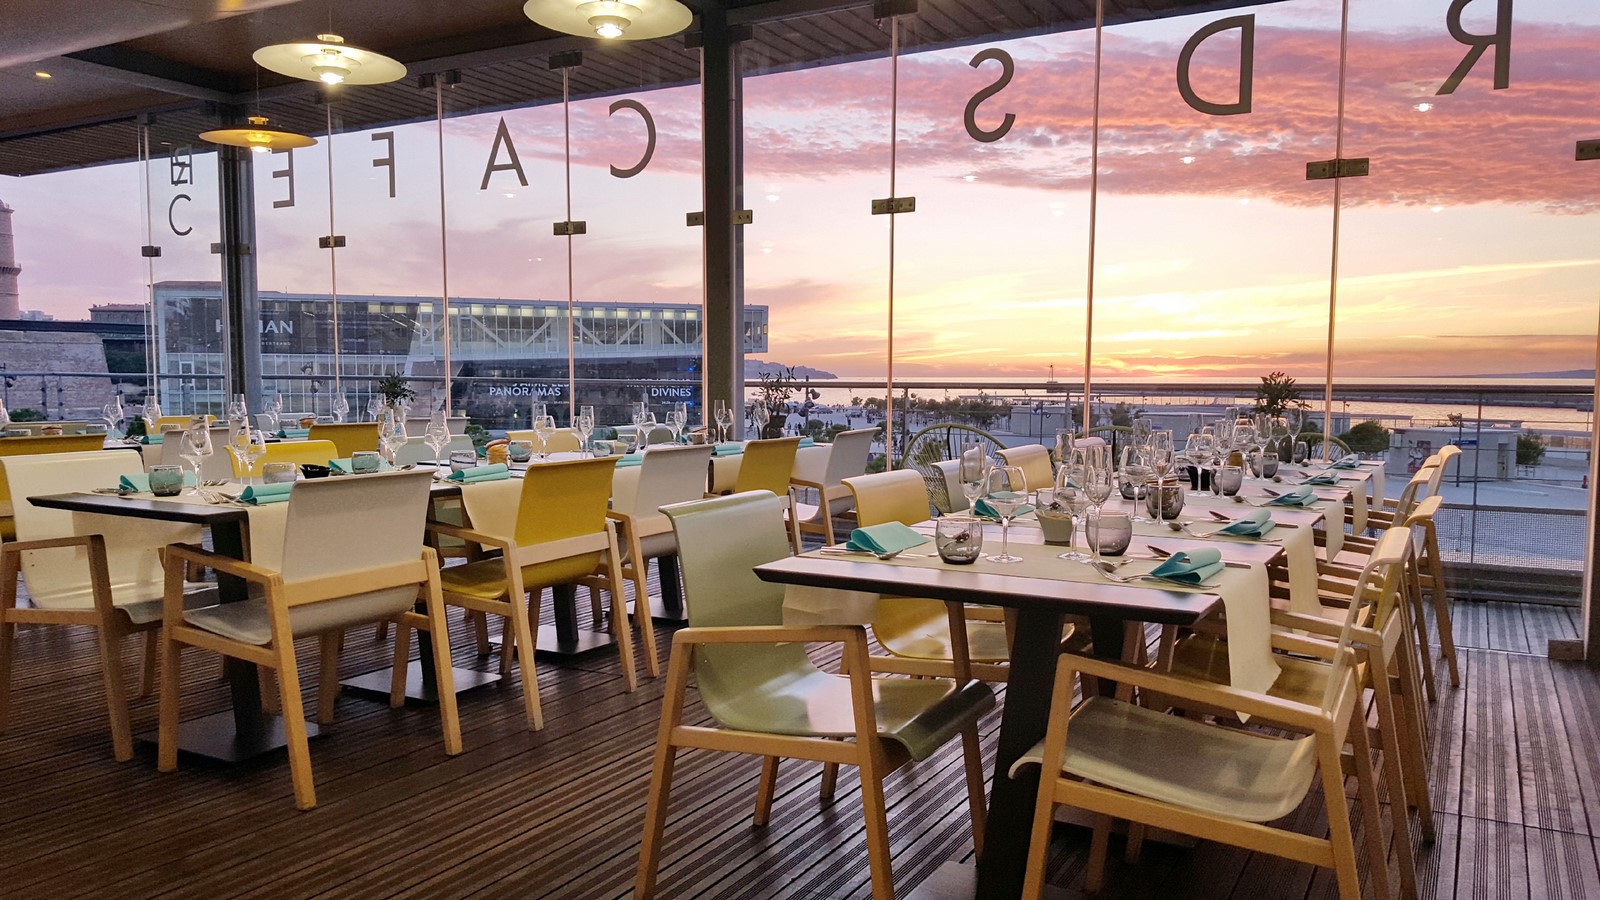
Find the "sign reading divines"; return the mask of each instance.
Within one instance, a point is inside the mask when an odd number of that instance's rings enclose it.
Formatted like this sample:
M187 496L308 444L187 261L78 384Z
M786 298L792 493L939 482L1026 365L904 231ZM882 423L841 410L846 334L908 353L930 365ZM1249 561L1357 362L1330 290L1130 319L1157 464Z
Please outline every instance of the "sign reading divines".
M1219 117L1252 113L1255 48L1255 15L1237 15L1214 20L1198 28L1178 50L1174 89L1187 105L1201 113ZM1509 88L1513 0L1496 0L1495 29L1485 34L1470 32L1462 23L1463 13L1472 0L1452 0L1445 12L1445 31L1450 39L1466 47L1463 57L1437 90L1437 96L1453 94L1484 57L1491 54L1493 87L1498 91ZM1016 61L1007 51L995 47L978 50L969 63L975 69L994 62L999 66L998 78L972 95L963 111L963 126L973 140L988 144L1004 140L1018 122L1016 114L1005 112L997 126L987 129L978 124L979 107L1001 96L1016 75ZM1191 81L1191 63L1197 51L1209 40L1229 32L1237 32L1239 51L1237 88L1231 97L1202 96ZM487 192L496 176L506 172L525 188L529 183L511 130L501 116L487 153L477 187ZM652 160L658 136L653 116L642 102L624 98L609 105L611 117L624 110L636 114L644 126L641 154L629 165L608 167L615 178L631 178L643 172ZM398 160L393 132L371 133L371 141L382 146L370 164L386 171L388 197L395 197ZM282 194L271 201L275 209L295 206L294 150L273 151L285 158L271 176L285 181ZM177 161L180 151L187 154L189 148L173 148L173 185L187 184L188 166ZM168 216L175 234L183 234L175 220ZM188 195L174 197L170 210Z

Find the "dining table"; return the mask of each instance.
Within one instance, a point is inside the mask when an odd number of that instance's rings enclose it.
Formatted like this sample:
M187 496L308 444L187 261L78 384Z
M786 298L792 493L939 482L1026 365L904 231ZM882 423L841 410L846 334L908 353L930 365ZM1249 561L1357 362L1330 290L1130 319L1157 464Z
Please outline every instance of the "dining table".
M1249 638L1266 646L1270 573L1282 577L1295 553L1310 557L1310 530L1344 501L1330 493L1308 507L1271 508L1273 531L1255 538L1213 533L1222 523L1210 510L1239 515L1248 510L1230 498L1195 497L1197 503L1179 516L1181 532L1151 520L1137 524L1127 551L1112 560L1123 571L1145 571L1170 554L1207 548L1219 549L1226 568L1216 584L1187 587L1136 579L1124 584L1100 577L1088 565L1055 559L1066 547L1046 545L1037 523L1027 516L1011 521L1006 540L1024 563L1014 567L982 559L971 565L951 565L924 551L914 559L881 560L866 554L819 550L756 567L759 578L786 585L785 622L795 624L865 624L871 621L876 596L907 596L1003 607L1014 624L1009 674L994 765L983 854L975 867L948 861L910 895L914 898L1015 898L1021 894L1040 770L1026 766L1010 777L1011 765L1044 737L1064 616L1079 616L1088 622L1095 657L1122 660L1130 622L1192 627L1208 619L1225 619L1232 639L1234 618L1253 621L1258 632ZM1001 524L983 524L985 553L999 544ZM1265 691L1277 671L1271 662L1252 685L1235 685ZM1245 502L1253 504L1269 499L1265 480L1258 482ZM1105 508L1135 513L1143 503L1111 501ZM912 526L925 535L933 535L932 521ZM1314 594L1315 559L1309 563ZM1248 580L1249 590L1232 590ZM1102 693L1116 686L1101 683Z

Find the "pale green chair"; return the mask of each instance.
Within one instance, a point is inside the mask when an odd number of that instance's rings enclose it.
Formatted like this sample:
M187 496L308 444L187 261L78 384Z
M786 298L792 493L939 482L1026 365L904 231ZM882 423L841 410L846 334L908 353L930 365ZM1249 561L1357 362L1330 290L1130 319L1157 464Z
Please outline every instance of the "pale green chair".
M695 748L758 754L765 758L754 817L757 827L768 823L780 756L854 765L860 769L873 897L894 897L882 782L885 775L911 760L922 760L960 733L976 734L977 720L996 705L989 687L973 680L880 678L870 677L865 630L859 626L783 627L783 586L761 581L752 568L788 556L783 502L770 492L760 491L665 507L677 537L691 626L675 634L644 828L635 898L653 898L677 750ZM980 846L984 814L981 760L968 753L966 769L975 840ZM833 675L818 668L806 653L806 643L842 643L850 675ZM720 728L684 725L682 711L691 670L704 705Z

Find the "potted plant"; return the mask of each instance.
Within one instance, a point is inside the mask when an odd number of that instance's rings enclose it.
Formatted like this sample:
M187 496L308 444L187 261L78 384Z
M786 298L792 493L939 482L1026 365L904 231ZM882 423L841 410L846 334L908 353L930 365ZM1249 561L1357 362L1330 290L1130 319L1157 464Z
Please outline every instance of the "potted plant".
M416 393L399 373L384 376L377 381L375 389L383 398L386 405L392 407L399 407L407 405L417 397Z

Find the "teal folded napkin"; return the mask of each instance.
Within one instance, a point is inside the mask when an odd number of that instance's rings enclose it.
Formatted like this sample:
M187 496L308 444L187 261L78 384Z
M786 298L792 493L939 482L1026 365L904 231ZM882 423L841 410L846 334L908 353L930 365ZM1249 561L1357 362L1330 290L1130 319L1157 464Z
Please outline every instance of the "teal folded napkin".
M1339 469L1354 469L1359 466L1360 460L1356 454L1349 454L1330 464L1330 468Z
M310 429L304 428L281 428L277 433L278 437L286 439L304 439L308 438Z
M718 456L737 455L744 453L744 448L742 444L734 442L715 444L713 455Z
M1245 515L1235 519L1225 526L1219 529L1218 533L1237 536L1256 537L1262 536L1274 529L1276 525L1269 511L1262 509L1257 509Z
M119 490L146 493L150 491L148 474L138 473L122 475L119 480ZM183 474L183 482L185 487L194 487L198 484L194 473L186 470Z
M329 467L336 473L341 474L354 474L353 462L352 458L342 458L340 459L330 459L328 463ZM380 459L378 463L378 467L377 471L381 472L390 470L390 466L387 461Z
M1305 485L1337 485L1339 481L1338 476L1329 472L1325 472L1308 477L1301 483Z
M150 445L151 444L161 444L163 439L161 435L153 435L146 434L139 437L140 444Z
M509 468L505 464L497 463L492 465L480 466L451 473L446 480L458 483L472 483L503 480L510 478Z
M897 520L866 527L854 529L845 545L847 549L870 552L879 555L899 552L928 542L929 538Z
M808 436L801 439L798 444L798 447L807 447L814 446L816 442L813 438Z
M635 452L622 455L616 459L616 467L632 467L642 465L643 456L643 452Z
M983 498L979 498L973 506L973 513L979 517L998 521L1003 517ZM1023 504L1013 513L1012 518L1024 515L1035 510L1031 504ZM1011 497L1020 496L1012 492L995 492L1004 497Z
M1270 499L1266 505L1279 506L1307 506L1317 501L1317 497L1310 487L1300 486L1284 492L1278 496Z
M1197 585L1220 573L1225 567L1219 550L1209 548L1198 550L1174 553L1149 573L1151 577L1188 585Z
M257 505L289 501L291 491L295 485L294 481L270 484L254 485L246 487L239 497L242 502Z

